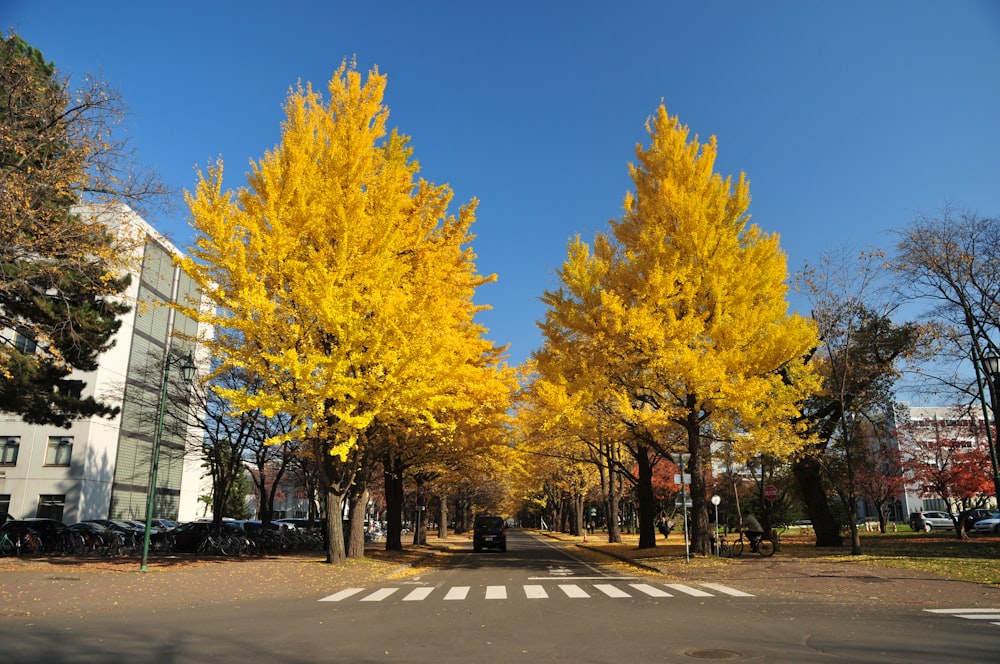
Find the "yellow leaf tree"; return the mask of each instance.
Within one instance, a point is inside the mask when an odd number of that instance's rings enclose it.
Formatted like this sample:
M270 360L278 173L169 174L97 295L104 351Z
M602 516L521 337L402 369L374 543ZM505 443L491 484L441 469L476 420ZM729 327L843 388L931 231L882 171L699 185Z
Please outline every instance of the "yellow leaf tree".
M219 333L207 342L223 368L238 367L262 381L260 390L230 390L225 394L238 410L260 408L266 414L282 412L291 418L293 428L273 442L300 438L318 461L327 496L329 563L345 559L341 518L344 498L354 482L363 442L378 423L435 432L452 426L439 415L461 404L452 377L473 357L480 362L494 349L471 319L480 308L471 301L476 288L493 278L478 276L469 243L476 201L461 208L457 217L447 214L452 191L417 178L418 168L405 137L385 129L389 110L382 104L386 78L374 69L363 82L361 74L345 62L328 83L328 101L310 87L300 85L289 94L280 144L253 165L246 187L234 192L223 190L221 161L210 168L187 198L196 238L183 268L213 300L214 311L187 311L215 325Z
M808 319L788 313L786 261L776 237L749 223L749 186L743 174L734 182L715 173L716 140L701 145L662 105L647 124L651 145L636 147L637 163L629 167L635 189L626 196L623 217L611 223L611 233L597 235L592 247L577 239L570 243L567 260L560 270L561 287L544 295L549 309L541 326L547 342L543 352L558 353L575 381L599 375L622 420L647 444L661 453L688 453L693 505L693 551L709 552L706 476L710 463L709 439L720 437L742 441L744 455L786 456L804 443L791 430L804 397L816 389L817 382L803 358L818 344L814 326ZM648 509L641 515L640 546L656 546L652 515ZM679 447L671 447L671 440L682 440Z

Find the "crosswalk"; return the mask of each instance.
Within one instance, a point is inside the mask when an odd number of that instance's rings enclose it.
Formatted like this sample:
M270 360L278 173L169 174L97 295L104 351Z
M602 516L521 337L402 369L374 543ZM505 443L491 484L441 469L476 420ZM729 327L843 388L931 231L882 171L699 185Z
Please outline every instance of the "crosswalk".
M487 600L568 598L573 599L604 598L618 599L637 598L670 598L680 596L703 598L722 596L748 598L754 595L720 584L712 583L689 584L669 583L658 584L640 583L597 583L585 584L567 581L548 585L537 583L523 584L509 588L505 585L490 585L474 588L470 586L454 586L447 588L439 588L434 586L365 588L348 588L322 598L320 602L339 602L350 600L365 602L380 602L392 599L407 602L431 600L439 598L443 601L459 601L478 598Z
M945 609L925 609L926 612L941 615L946 615L960 618L968 620L985 621L989 621L991 625L1000 626L1000 608L949 608Z

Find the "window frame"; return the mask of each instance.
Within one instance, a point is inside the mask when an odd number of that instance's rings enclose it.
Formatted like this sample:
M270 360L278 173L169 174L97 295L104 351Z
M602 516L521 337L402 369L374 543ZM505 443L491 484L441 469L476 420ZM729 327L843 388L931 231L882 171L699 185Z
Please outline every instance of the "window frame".
M38 501L38 506L36 510L36 518L49 518L62 522L66 504L66 494L39 494Z
M20 444L20 436L4 436L0 438L0 467L11 467L16 466L19 454ZM9 460L8 456L13 456Z
M74 439L69 436L50 436L47 445L44 465L50 467L70 467L72 460L72 454ZM64 455L65 460L61 460Z

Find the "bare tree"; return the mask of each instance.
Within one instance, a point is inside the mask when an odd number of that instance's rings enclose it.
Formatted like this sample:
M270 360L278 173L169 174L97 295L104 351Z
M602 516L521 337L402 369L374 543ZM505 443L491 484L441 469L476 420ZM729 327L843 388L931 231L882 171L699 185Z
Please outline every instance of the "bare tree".
M1000 350L1000 219L945 209L936 217L919 216L901 233L895 264L906 292L914 301L928 304L927 317L939 323L942 346L938 360L925 375L934 379L934 384L954 396L949 402L978 403L986 416L1000 397L1000 386L984 365L983 358ZM989 444L994 496L1000 498L1000 477L995 440L991 438ZM972 381L960 370L966 361L971 362L975 377ZM991 396L988 404L984 380Z
M914 323L897 323L893 319L901 302L889 288L882 253L862 252L857 259L850 259L845 252L835 252L825 256L819 269L807 267L799 279L813 305L813 317L817 322L822 342L813 359L823 376L825 388L823 393L808 400L804 417L817 443L794 462L793 468L817 536L817 546L838 546L842 545L841 526L828 502L829 489L833 488L847 514L852 543L852 553L861 553L855 516L861 491L857 483L859 469L864 466L870 450L862 433L864 422L878 422L893 399L892 390L900 372L899 363L917 352L922 329Z

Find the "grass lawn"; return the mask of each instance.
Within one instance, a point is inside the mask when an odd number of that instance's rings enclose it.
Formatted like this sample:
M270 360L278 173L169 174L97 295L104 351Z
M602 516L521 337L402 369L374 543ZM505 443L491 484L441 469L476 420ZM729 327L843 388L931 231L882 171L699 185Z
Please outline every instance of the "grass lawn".
M895 533L861 532L861 555L851 555L849 537L845 537L845 545L839 548L815 547L815 538L811 531L791 529L781 534L781 550L776 556L847 563L857 562L887 567L903 568L935 574L948 578L986 584L1000 585L1000 537L993 535L972 535L963 541L951 532L911 532L908 527L902 527ZM588 548L606 551L620 557L640 561L684 557L684 541L682 533L674 531L667 542L658 537L656 549L637 550L638 536L622 533L622 544L607 544L605 533L597 533L589 537ZM729 561L700 557L690 561L699 567L725 564Z
M1000 584L1000 538L992 535L970 535L969 539L960 540L954 533L944 532L925 533L921 532L910 532L908 528L895 533L861 533L861 555L850 555L849 543L844 549L815 547L813 537L803 535L782 538L783 555L824 558L832 560L864 562L889 567L903 568L933 573L949 578L988 584Z

